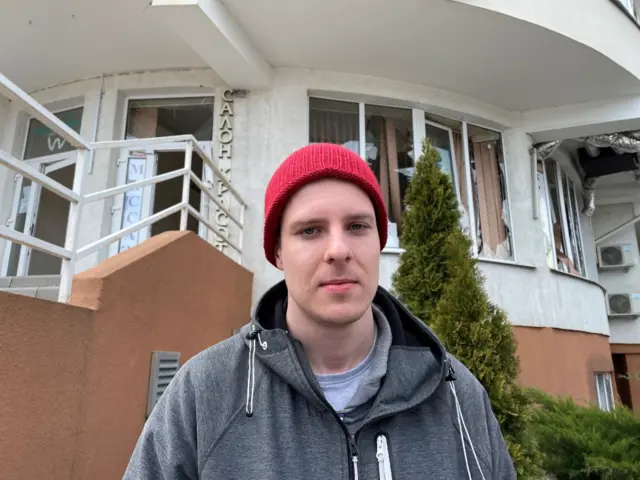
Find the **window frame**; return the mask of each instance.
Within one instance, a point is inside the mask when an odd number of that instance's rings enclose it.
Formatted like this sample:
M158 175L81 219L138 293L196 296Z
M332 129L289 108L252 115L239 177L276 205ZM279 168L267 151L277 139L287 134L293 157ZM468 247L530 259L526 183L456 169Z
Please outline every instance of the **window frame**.
M553 265L548 267L554 270L562 272L558 267L557 246L553 230L552 201L547 170L547 161L553 162L555 166L555 177L559 206L559 214L561 225L563 242L566 250L565 255L572 261L581 278L587 278L587 268L585 254L584 241L580 217L577 190L578 183L573 180L571 176L559 161L553 158L541 160L545 185L547 216L550 228L550 242L552 247ZM576 237L575 244L578 248L578 264L574 263L572 231ZM569 196L571 203L567 206L565 200L565 180L570 189ZM575 217L572 215L575 207Z
M487 126L475 121L469 122L463 119L445 115L420 108L412 108L399 102L395 104L383 101L377 102L373 100L348 99L338 95L334 96L322 94L308 94L307 99L328 100L356 104L358 108L358 134L359 154L361 158L366 159L366 122L365 109L367 105L411 110L413 121L413 132L414 166L417 161L422 150L422 142L427 136L427 124L452 132L450 128L427 119L425 114L432 113L461 123L462 149L462 159L455 157L455 153L452 154L453 163L462 161L463 163L468 205L462 205L460 179L454 174L455 183L454 189L459 205L467 209L470 221L469 232L472 244L472 256L477 259L492 262L512 264L517 264L517 252L514 231L514 222L511 210L511 200L507 153L504 142L504 133L501 129ZM509 210L508 236L510 241L511 253L511 259L495 259L481 256L478 251L477 231L474 219L476 209L473 200L473 187L468 140L468 125L470 125L496 133L500 136L500 143L504 173L505 204ZM405 251L400 247L385 247L382 253L395 253ZM308 108L309 114L311 110L309 103Z
M615 407L614 389L613 388L612 372L594 372L595 379L597 404L600 409L608 412L612 411ZM599 380L602 379L605 383L603 392ZM604 399L605 403L601 403L601 398ZM607 383L608 385L608 393L607 390Z

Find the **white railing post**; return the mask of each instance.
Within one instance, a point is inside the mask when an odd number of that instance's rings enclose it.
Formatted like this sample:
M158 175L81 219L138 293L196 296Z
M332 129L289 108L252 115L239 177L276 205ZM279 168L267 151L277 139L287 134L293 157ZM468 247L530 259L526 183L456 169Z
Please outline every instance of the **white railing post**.
M71 202L69 212L65 241L65 249L71 252L70 259L62 259L61 272L61 280L58 301L65 303L70 299L72 283L74 274L78 235L79 231L81 214L83 203L83 184L88 152L87 150L78 150L73 183L73 192L79 196L79 200Z
M244 224L245 208L246 208L244 203L240 202L240 217L239 236L239 246L240 250L239 255L239 264L242 265L242 257L244 248L243 244L244 234L243 236L244 230Z
M184 167L186 172L183 178L182 200L182 204L185 205L181 211L180 224L180 231L185 231L187 228L188 218L189 212L187 207L189 204L189 199L191 176L192 165L193 145L192 141L188 141L185 150L185 163Z

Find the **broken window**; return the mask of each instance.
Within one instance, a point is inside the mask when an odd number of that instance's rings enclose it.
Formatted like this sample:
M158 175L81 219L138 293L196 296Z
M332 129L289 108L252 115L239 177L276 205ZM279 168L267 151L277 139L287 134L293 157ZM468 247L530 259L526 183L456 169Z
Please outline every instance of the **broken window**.
M473 189L474 216L475 223L474 228L478 255L485 258L504 260L513 260L511 233L510 211L507 199L506 178L501 133L473 125L467 124L469 160L467 164L471 171L471 178Z
M576 275L585 275L586 272L580 223L580 207L578 203L578 192L575 184L564 171L560 168L555 160L549 158L545 160L543 173L546 179L546 201L541 198L541 205L546 204L546 211L542 209L542 214L547 215L547 219L543 219L543 225L551 225L552 242L554 247L554 260L551 267L564 272Z

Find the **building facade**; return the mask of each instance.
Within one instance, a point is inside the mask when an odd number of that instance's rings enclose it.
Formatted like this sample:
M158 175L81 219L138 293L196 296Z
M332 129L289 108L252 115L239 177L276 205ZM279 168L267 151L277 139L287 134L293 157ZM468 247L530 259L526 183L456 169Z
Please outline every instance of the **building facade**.
M390 214L390 241L382 254L380 285L388 287L401 254L402 200L425 137L440 151L442 169L451 177L459 200L463 226L469 234L492 300L506 310L518 338L522 382L610 409L615 398L640 411L640 273L637 222L640 217L640 56L640 27L633 2L602 0L521 2L468 0L318 2L189 0L49 2L45 7L31 0L16 3L14 12L0 19L0 71L81 137L102 147L89 150L82 194L107 190L162 174L168 179L84 204L76 245L98 245L74 265L80 272L163 231L186 227L201 235L254 273L253 301L282 276L264 258L262 250L262 202L266 184L279 163L295 149L311 142L339 143L355 151L371 166L380 182ZM0 149L70 189L76 172L76 148L49 128L21 103L0 98ZM0 171L0 218L11 230L64 246L70 212L68 203L6 168ZM170 208L185 197L178 170L183 167L184 152L174 138L191 134L229 180L232 190L214 177L209 166L197 154L189 166L202 183L190 183L189 206L226 235L221 240L193 215L184 225L179 211L104 245L95 242ZM5 239L0 241L0 276L16 293L25 293L43 277L54 286L62 264L58 258ZM221 210L201 189L213 189L228 211ZM122 148L105 142L140 140ZM166 143L142 140L172 136ZM242 226L230 221L242 211Z

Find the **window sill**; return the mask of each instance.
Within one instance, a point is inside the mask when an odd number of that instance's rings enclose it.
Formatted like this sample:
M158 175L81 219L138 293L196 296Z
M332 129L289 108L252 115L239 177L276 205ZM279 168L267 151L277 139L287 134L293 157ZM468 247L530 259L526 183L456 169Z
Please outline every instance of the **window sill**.
M400 255L404 253L405 253L405 249L398 247L386 247L380 252L383 254L393 254Z
M604 294L606 294L606 289L599 283L589 279L585 277L579 276L559 270L551 268L548 269L553 273L562 276L569 277L576 280L588 283L601 289Z
M496 264L526 269L531 270L535 270L538 268L533 265L520 263L513 261L506 260L492 259L480 257L476 257L476 260L480 263L487 263Z

